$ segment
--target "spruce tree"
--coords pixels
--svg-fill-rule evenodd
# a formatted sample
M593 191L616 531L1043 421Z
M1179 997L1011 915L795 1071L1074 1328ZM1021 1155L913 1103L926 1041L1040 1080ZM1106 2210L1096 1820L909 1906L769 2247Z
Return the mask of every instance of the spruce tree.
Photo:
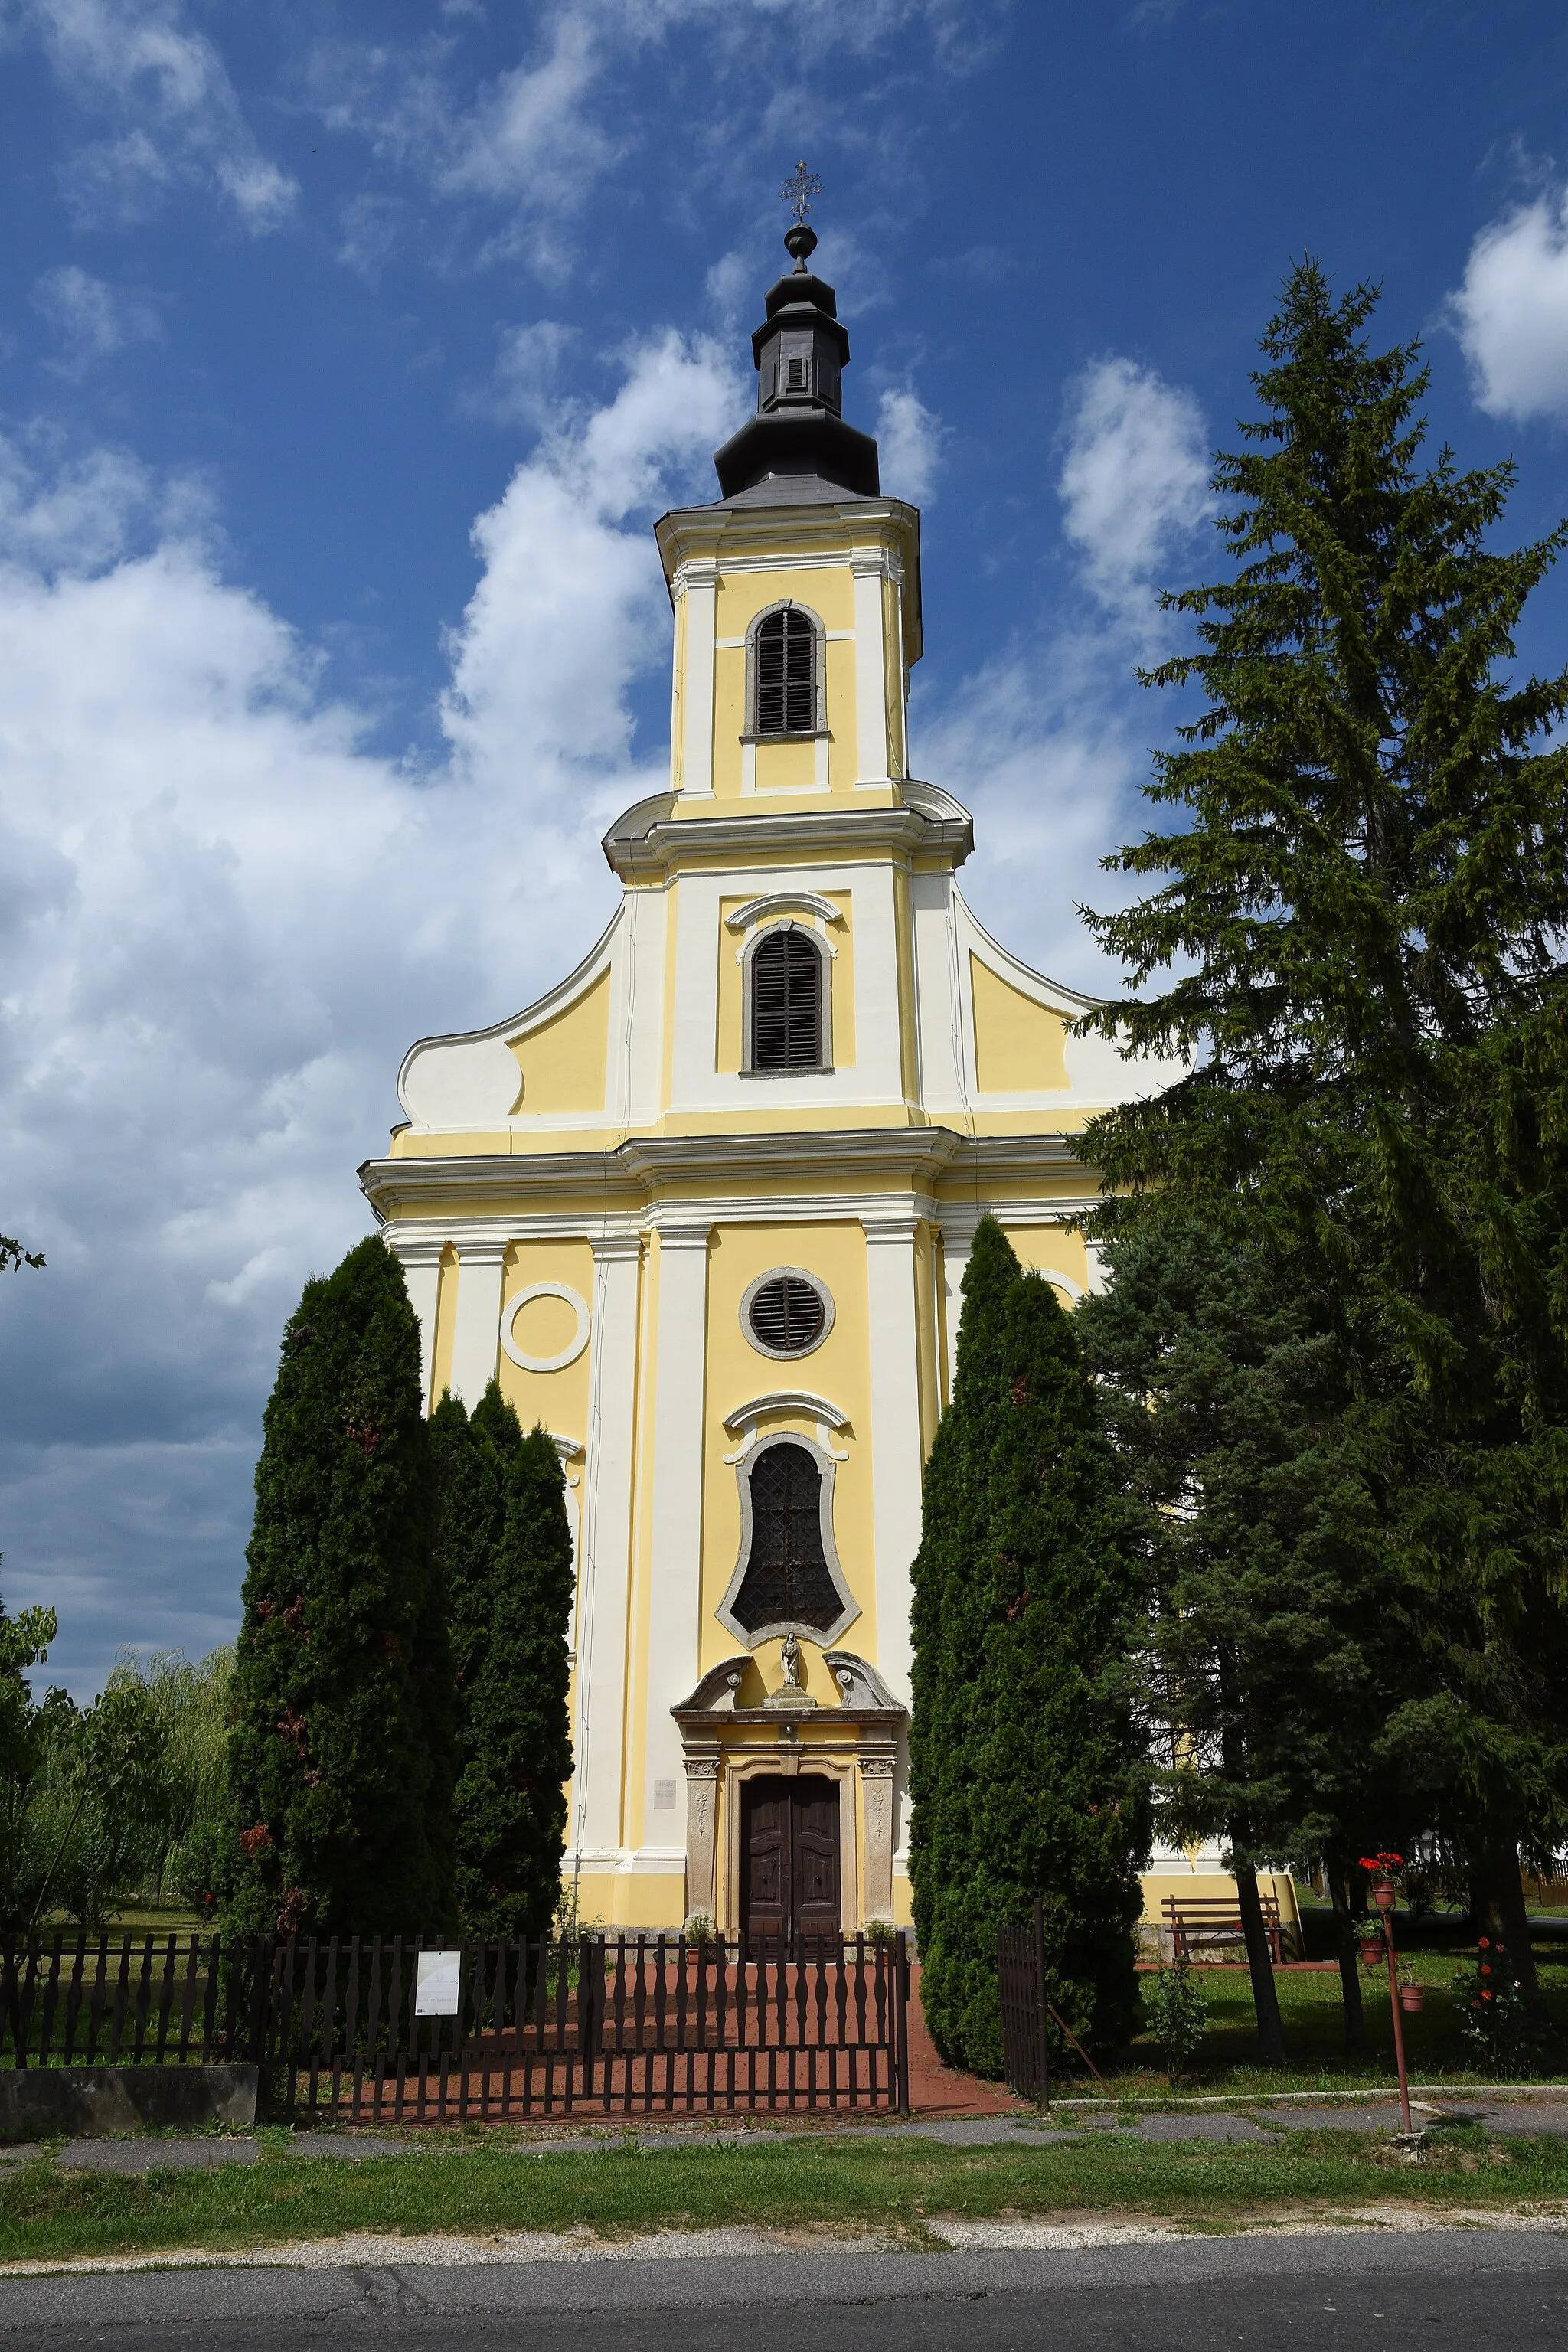
M524 1437L515 1412L492 1381L470 1419L458 1401L445 1396L431 1423L442 1501L442 1534L458 1704L454 1844L458 1900L465 1927L483 1936L546 1936L559 1899L572 1751L568 1715L568 1630L574 1571L562 1470L553 1443L541 1427Z
M1423 1631L1411 1618L1414 1596L1383 1536L1377 1496L1361 1458L1331 1315L1293 1288L1289 1267L1245 1231L1228 1241L1212 1220L1152 1211L1131 1219L1105 1248L1106 1291L1082 1303L1073 1320L1129 1491L1151 1599L1142 1661L1146 1709L1154 1726L1163 1825L1176 1841L1218 1839L1237 1876L1264 2061L1283 2062L1283 2035L1255 1878L1260 1866L1325 1863L1337 1899L1348 2048L1363 2045L1361 1989L1343 1885L1358 1853L1406 1846L1421 1821L1382 1754L1391 1717L1418 1686Z
M978 1568L985 1543L989 1461L1002 1400L1002 1336L1009 1294L1020 1276L1019 1264L999 1224L990 1216L979 1222L963 1278L953 1387L924 1469L922 1540L911 1570L912 1707L910 1731L910 1875L913 1913L921 1963L921 2007L938 2050L952 2063L962 2063L968 1964L969 1882L973 1867L973 1690L980 1671L986 1611Z
M447 1932L454 1916L450 1852L452 1684L435 1545L435 1498L427 1424L422 1408L419 1333L397 1261L374 1236L355 1247L331 1276L310 1280L284 1336L282 1360L267 1412L234 1682L235 1722L229 1748L231 1848L222 1910L232 1932L338 1933Z
M1156 971L1182 975L1089 1017L1138 1050L1192 1055L1192 1074L1160 1098L1122 1106L1090 1124L1084 1145L1111 1186L1155 1191L1215 1217L1241 1199L1264 1244L1307 1266L1304 1284L1335 1295L1363 1437L1378 1451L1387 1538L1425 1603L1426 1695L1385 1736L1511 1948L1527 1955L1517 1854L1559 1843L1568 1823L1568 1654L1563 1463L1568 1455L1568 991L1559 949L1568 918L1568 756L1549 740L1568 712L1568 677L1519 677L1512 635L1528 595L1558 556L1563 531L1512 552L1491 544L1512 479L1508 465L1462 473L1446 450L1422 467L1424 373L1414 343L1374 353L1363 331L1377 297L1365 287L1339 300L1310 261L1291 271L1255 379L1265 410L1214 475L1235 573L1168 601L1194 622L1197 646L1152 674L1205 698L1146 790L1179 819L1109 861L1159 885L1126 912L1090 919L1140 990Z

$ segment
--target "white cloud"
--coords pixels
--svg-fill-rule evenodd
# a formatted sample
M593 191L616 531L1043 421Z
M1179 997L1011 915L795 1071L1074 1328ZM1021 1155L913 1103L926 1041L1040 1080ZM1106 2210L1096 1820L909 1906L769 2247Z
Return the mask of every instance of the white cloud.
M437 183L445 194L526 194L531 205L547 210L571 206L616 156L616 142L591 119L584 101L603 68L602 10L580 7L561 12L550 28L545 54L535 65L520 65L502 74L482 95L460 131Z
M521 257L545 277L562 275L572 258L569 225L596 187L631 152L676 153L696 186L743 149L752 171L759 139L776 155L795 155L802 56L809 53L817 68L837 51L863 58L894 44L925 32L937 71L950 79L977 64L1009 0L572 0L530 11L518 60L479 84L465 79L466 52L446 36L429 33L408 41L321 39L305 68L314 104L330 128L364 140L377 156L419 180L439 199L482 207L491 219L479 258ZM704 99L672 126L667 86L660 81L651 100L641 63L658 45L685 30L701 37ZM823 266L865 310L879 271L838 223Z
M555 320L541 320L507 330L502 335L490 381L463 396L464 412L502 423L516 423L541 430L560 414L559 384L563 361L577 331Z
M103 120L107 134L79 150L63 174L67 199L79 216L88 220L134 218L146 212L176 183L193 181L216 186L232 202L247 226L258 233L273 227L292 207L298 184L263 153L243 113L221 55L208 37L184 24L181 0L20 0L11 12L11 29L42 44L61 83L82 111Z
M756 270L752 257L737 250L730 250L710 266L706 275L705 294L720 329L727 336L734 335L752 304L756 301Z
M928 721L923 693L912 715L916 768L959 793L976 814L976 848L962 883L977 913L1005 943L1052 976L1089 993L1113 993L1121 980L1076 913L1079 904L1105 912L1128 903L1141 885L1100 869L1101 856L1144 829L1139 786L1148 773L1147 740L1170 721L1166 709L1145 702L1132 682L1133 659L1169 641L1170 624L1159 611L1150 576L1182 554L1184 541L1211 511L1205 418L1193 394L1121 356L1097 361L1071 388L1059 484L1066 532L1096 604L1072 624L1023 632Z
M501 501L478 520L473 538L485 569L454 645L452 685L443 705L443 722L465 772L501 784L515 774L520 754L573 769L583 763L597 770L610 796L593 804L606 819L621 798L631 739L625 693L636 670L660 658L667 646L668 614L656 552L647 531L623 529L627 515L653 508L666 482L694 479L740 418L742 387L716 346L700 341L689 346L670 331L637 352L619 394L578 428L552 437L515 473ZM578 802L583 787L574 783L564 796ZM712 496L710 475L697 495Z
M1077 382L1066 429L1066 451L1058 481L1068 537L1082 552L1086 582L1101 604L1129 627L1146 637L1156 626L1158 611L1150 576L1210 511L1208 448L1203 413L1193 394L1123 357L1110 356L1092 363Z
M1108 658L1103 640L1062 638L1042 633L1032 641L1018 641L969 680L935 713L921 693L910 715L915 770L957 793L975 817L975 850L959 876L963 893L980 919L1005 946L1056 980L1089 994L1113 992L1118 978L1075 912L1080 903L1102 909L1120 903L1127 887L1099 870L1101 855L1136 826L1137 782L1146 768L1142 730L1129 725L1126 665Z
M907 389L884 390L879 402L877 425L881 484L886 492L918 504L929 500L934 485L943 432L940 418Z
M615 902L596 837L608 815L660 782L663 744L641 758L626 700L638 667L668 661L668 605L647 525L659 504L699 488L693 467L736 421L738 385L710 347L662 337L629 355L616 397L542 445L475 529L484 572L451 643L450 759L423 775L365 752L362 715L324 693L319 658L260 599L228 582L191 517L191 494L110 451L48 476L13 446L0 457L0 1150L1 1223L48 1254L46 1272L11 1277L0 1296L10 1393L0 1411L0 1528L7 1602L49 1598L62 1616L59 1663L89 1687L124 1638L206 1644L232 1616L247 1515L243 1487L282 1322L307 1273L330 1265L369 1221L352 1173L397 1114L392 1079L414 1035L499 1018L572 968Z
M1488 414L1525 421L1534 417L1568 418L1568 188L1539 196L1482 230L1471 247L1461 286L1450 299L1450 310L1471 371L1477 402Z
M100 362L135 343L160 341L163 330L156 307L144 297L115 289L73 264L46 271L34 288L33 307L59 334L63 350L56 365L65 374L78 377Z

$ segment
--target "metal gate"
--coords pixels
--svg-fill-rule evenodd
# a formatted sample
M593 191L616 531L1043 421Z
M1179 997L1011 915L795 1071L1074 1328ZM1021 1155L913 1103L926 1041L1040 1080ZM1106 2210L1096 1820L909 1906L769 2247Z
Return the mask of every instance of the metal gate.
M903 2110L908 2105L909 1956L903 1936L893 1938L722 1938L689 1945L678 1937L471 1941L458 1948L451 2013L421 2016L416 2000L420 1955L436 1938L348 1938L273 1942L260 1969L269 1979L262 2059L282 2113L367 2121L497 2120L747 2110Z
M1005 1926L999 1931L999 1972L1004 2072L1008 2087L1019 2095L1045 2105L1049 2097L1048 1990L1047 1978L1042 1902L1037 1897L1033 1922L1021 1927Z

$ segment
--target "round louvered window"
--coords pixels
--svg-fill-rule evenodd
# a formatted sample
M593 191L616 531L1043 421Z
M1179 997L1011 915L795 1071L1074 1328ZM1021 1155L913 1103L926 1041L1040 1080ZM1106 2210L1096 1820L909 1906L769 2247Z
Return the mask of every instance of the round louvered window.
M776 1358L792 1358L810 1353L826 1335L833 1320L833 1302L818 1282L800 1268L784 1268L773 1271L750 1286L742 1304L742 1319L748 1337L761 1351Z

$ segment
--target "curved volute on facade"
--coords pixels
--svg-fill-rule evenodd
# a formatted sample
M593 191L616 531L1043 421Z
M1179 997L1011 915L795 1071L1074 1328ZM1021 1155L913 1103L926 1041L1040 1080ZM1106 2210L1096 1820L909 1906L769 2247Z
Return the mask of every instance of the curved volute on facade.
M758 411L718 455L721 498L665 515L656 529L674 615L669 782L616 819L603 845L623 891L614 919L574 971L531 1006L477 1033L420 1040L399 1074L406 1123L361 1174L422 1318L426 1394L476 1396L496 1376L523 1419L556 1434L578 1536L571 1847L584 1916L628 1926L673 1927L693 1907L742 1922L751 1782L796 1776L839 1791L844 1924L905 1912L902 1722L910 1694L909 1568L920 1538L921 1466L948 1390L968 1244L985 1210L1069 1300L1094 1284L1095 1265L1070 1221L1098 1190L1075 1139L1093 1112L1170 1076L1072 1033L1089 1001L1028 969L979 926L957 889L973 824L951 793L910 773L908 675L921 653L919 514L880 489L874 444L841 415L848 340L801 224L757 334Z

